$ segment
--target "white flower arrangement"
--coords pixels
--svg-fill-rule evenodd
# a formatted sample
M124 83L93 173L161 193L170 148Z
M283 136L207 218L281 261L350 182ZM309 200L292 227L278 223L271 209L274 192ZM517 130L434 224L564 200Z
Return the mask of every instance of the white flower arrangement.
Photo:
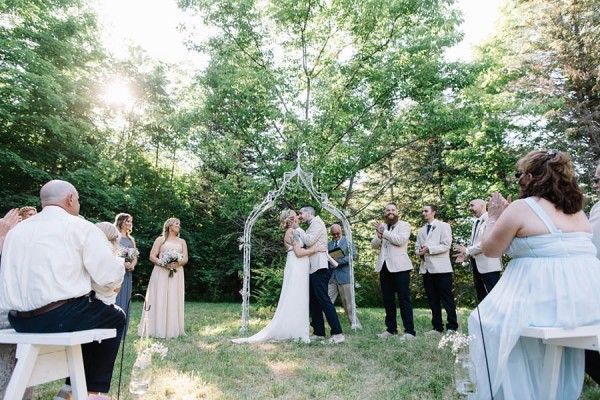
M441 349L445 347L450 347L453 354L455 355L467 348L468 348L469 344L475 339L475 335L466 335L461 332L455 332L451 333L448 333L441 338L437 348Z
M149 363L152 358L153 353L157 355L163 360L168 352L168 348L160 343L153 343L149 346L148 346L138 354L136 362L145 363Z

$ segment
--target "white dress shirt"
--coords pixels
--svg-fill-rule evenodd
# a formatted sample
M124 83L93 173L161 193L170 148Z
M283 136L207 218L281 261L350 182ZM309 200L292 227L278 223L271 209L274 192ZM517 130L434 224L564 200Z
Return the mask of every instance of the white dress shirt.
M71 215L58 206L46 206L39 214L16 225L8 234L4 243L0 271L0 310L31 311L56 301L83 296L91 291L92 279L97 285L115 288L119 286L124 274L123 259L115 256L106 236L93 224L81 218Z

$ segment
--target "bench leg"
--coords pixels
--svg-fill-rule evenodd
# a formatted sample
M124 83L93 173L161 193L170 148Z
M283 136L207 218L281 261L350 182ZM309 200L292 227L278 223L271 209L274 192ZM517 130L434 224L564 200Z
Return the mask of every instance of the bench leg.
M4 399L7 400L22 399L27 386L40 350L38 346L29 344L19 344L17 347L17 362L6 390Z
M74 400L84 400L88 397L86 380L84 367L81 347L80 345L66 346L69 373L73 397Z
M556 400L558 383L560 371L560 367L563 350L563 346L559 346L550 344L546 344L546 349L543 367L542 384L542 388L543 392L541 398L551 400Z

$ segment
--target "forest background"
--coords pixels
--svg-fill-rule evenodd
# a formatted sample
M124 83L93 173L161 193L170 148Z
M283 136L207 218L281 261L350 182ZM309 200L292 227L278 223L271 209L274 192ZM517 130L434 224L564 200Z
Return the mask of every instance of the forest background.
M90 2L75 0L0 0L0 213L24 205L40 206L38 196L41 185L51 179L67 179L79 189L82 214L91 221L113 221L116 213L127 212L134 216L134 233L141 255L134 276L134 291L144 294L152 268L147 255L166 218L174 216L182 220L181 236L188 242L190 261L185 268L187 301L241 302L243 258L239 247L247 216L269 191L280 188L284 172L296 169L298 153L304 170L314 174L314 183L349 220L359 256L355 264L357 306L381 305L377 275L372 271L377 255L370 247L373 221L380 220L386 202L396 202L401 217L413 226L412 247L421 219L422 204L439 204L439 218L451 224L455 241L467 242L471 224L466 205L474 198L486 198L493 191L516 195L514 162L528 150L556 148L572 155L580 184L588 196L587 210L596 200L590 183L600 151L600 0L506 0L494 35L478 48L474 61L447 61L443 52L460 41L461 16L452 0L179 0L179 7L190 15L188 48L208 56L207 65L197 69L158 61L134 46L127 57L117 57L101 46L97 15ZM302 187L293 185L254 226L252 240L252 302L272 306L277 300L285 261L277 218L281 209L317 203ZM455 291L461 306L474 304L471 278L467 265L456 265ZM131 93L127 102L109 89L114 82L126 83ZM416 272L412 280L414 301L423 302L424 294ZM198 37L193 21L210 28L211 36ZM327 224L337 222L333 216L317 209Z

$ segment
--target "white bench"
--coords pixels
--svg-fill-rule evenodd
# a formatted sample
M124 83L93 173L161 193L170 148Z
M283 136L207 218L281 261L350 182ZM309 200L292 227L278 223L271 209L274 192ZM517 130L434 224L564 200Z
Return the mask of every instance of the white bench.
M520 335L526 337L541 339L546 346L545 358L543 366L542 385L543 392L540 397L541 399L555 400L557 395L558 380L560 371L560 365L564 346L574 348L600 351L600 326L584 326L571 329L558 328L552 327L527 327Z
M9 383L6 390L4 400L11 400L22 399L26 387L48 382L69 376L71 381L73 397L76 400L82 400L87 398L87 388L81 348L81 344L108 339L116 337L116 329L97 329L81 331L60 333L18 333L12 329L0 330L0 343L17 345L16 356L17 362Z

